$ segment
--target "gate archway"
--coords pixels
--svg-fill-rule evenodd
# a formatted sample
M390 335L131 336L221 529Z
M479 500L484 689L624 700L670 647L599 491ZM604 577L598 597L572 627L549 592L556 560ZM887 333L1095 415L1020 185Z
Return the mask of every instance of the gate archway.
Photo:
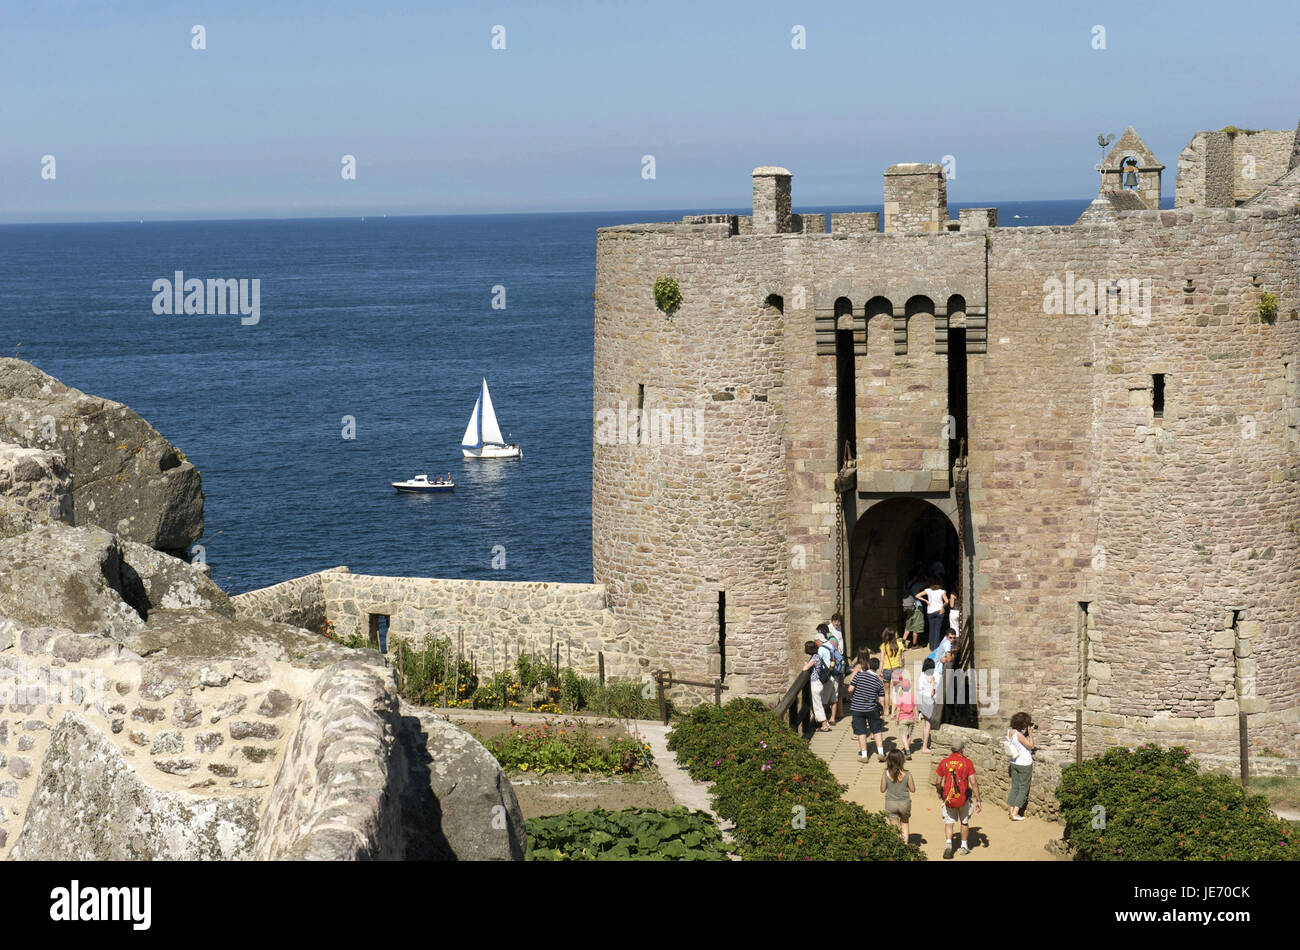
M850 584L854 648L865 646L878 649L884 628L891 625L901 634L905 620L902 604L908 582L916 570L925 578L937 568L941 569L945 589L956 591L964 604L966 598L961 588L958 535L950 517L936 505L922 498L905 496L885 499L872 505L859 518L854 528L851 547Z

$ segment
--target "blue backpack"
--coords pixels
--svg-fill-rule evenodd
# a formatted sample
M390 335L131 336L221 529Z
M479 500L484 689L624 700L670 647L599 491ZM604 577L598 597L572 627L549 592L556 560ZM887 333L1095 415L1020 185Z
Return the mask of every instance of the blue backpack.
M832 657L831 670L835 675L842 676L847 675L848 667L847 663L844 657L835 647L830 641L826 641L825 646Z

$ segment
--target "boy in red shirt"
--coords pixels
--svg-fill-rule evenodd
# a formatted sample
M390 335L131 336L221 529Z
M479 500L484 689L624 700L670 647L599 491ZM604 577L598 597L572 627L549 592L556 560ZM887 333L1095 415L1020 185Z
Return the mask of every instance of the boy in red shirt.
M981 798L973 762L963 755L964 741L959 738L953 741L950 754L937 765L935 784L942 802L942 815L945 826L945 847L943 856L946 860L953 856L952 832L954 824L960 824L960 854L970 854L967 837L972 809L977 812L981 810Z

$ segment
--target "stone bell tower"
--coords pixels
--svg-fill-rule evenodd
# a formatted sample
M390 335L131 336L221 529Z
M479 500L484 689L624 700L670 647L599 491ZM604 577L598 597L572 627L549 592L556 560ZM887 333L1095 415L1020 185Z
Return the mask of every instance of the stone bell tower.
M1100 165L1100 195L1134 193L1147 210L1159 210L1161 193L1161 174L1165 167L1154 156L1132 126L1128 126Z

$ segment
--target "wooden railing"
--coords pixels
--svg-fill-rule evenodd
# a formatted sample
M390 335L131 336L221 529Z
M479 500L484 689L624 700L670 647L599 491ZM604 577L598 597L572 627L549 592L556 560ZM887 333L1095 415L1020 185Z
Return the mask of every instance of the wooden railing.
M791 728L801 732L806 728L811 716L811 670L801 670L774 709L774 713L780 718L788 716Z

